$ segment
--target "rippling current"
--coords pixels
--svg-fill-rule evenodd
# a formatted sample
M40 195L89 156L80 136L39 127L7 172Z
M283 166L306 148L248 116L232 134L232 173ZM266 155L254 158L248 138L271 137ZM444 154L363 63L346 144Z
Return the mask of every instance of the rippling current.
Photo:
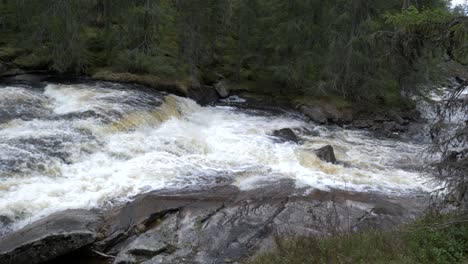
M95 84L67 85L48 84L44 89L24 86L0 86L0 218L11 220L16 228L53 212L65 209L102 207L128 200L134 195L162 188L187 188L218 184L234 184L243 189L253 188L266 182L286 178L295 179L298 186L327 190L331 188L389 193L401 193L427 191L431 188L417 170L422 163L421 154L426 146L390 140L378 140L362 131L345 130L340 128L319 126L306 122L299 116L292 113L279 115L224 106L212 107L201 107L191 100L143 89L130 89L118 84L99 83ZM275 129L294 128L304 144L280 143L271 135ZM334 165L319 160L312 151L327 144L333 145L337 157L342 163Z

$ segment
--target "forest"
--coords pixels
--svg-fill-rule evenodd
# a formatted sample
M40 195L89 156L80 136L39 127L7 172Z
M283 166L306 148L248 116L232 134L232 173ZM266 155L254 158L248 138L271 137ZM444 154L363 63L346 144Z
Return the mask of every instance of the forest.
M2 0L0 4L0 61L25 69L70 72L89 75L106 72L156 76L161 79L184 81L191 85L212 84L220 79L248 87L258 87L271 93L294 93L300 96L333 95L344 99L391 104L418 93L457 71L457 67L468 64L468 22L465 16L466 6L460 5L451 10L447 0L390 1L342 0L206 0L202 1L162 0L93 0L71 1L47 0Z

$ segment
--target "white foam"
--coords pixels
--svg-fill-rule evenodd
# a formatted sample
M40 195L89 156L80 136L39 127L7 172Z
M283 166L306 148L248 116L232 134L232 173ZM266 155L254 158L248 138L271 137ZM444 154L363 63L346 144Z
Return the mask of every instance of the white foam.
M122 105L115 102L116 99L120 99L130 95L131 91L127 92L127 91L113 89L98 87L91 87L83 85L76 85L72 86L68 85L61 85L49 84L45 89L44 95L50 99L55 114L64 114L76 112L82 112L90 110L102 111L107 110L116 110L121 111Z

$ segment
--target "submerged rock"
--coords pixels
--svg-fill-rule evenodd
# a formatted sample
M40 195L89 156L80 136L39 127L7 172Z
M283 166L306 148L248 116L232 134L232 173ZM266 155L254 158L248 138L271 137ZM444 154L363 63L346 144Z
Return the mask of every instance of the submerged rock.
M69 210L53 214L43 219L26 226L19 230L1 237L0 238L0 264L13 263L17 264L26 263L31 264L44 262L81 248L94 242L98 236L98 229L101 223L101 219L97 214L87 210Z
M337 163L337 161L335 156L333 147L331 145L327 145L323 147L313 151L321 160L335 164Z
M290 141L291 142L298 143L299 141L296 135L292 129L288 128L282 128L284 129L274 130L272 135L277 138L278 138L279 141L284 142Z

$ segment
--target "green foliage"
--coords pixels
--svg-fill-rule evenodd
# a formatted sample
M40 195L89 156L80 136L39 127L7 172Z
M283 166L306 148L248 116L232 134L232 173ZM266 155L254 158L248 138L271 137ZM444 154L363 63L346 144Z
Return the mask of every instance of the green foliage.
M34 53L23 56L20 56L16 58L13 62L13 64L23 69L38 70L40 70L46 68L49 63L49 61L46 55L42 54L39 54Z
M463 263L468 261L468 219L454 216L443 216L439 217L426 217L399 229L391 231L378 231L372 230L359 233L347 234L329 237L317 237L286 239L278 239L276 251L261 254L246 262L247 264L280 263L296 264L315 263L403 263Z
M451 14L445 9L429 9L420 11L420 10L413 6L401 12L393 14L385 14L386 22L396 26L396 27L403 28L408 29L406 30L414 29L424 24L437 23L442 23L446 21L451 18Z
M233 82L272 83L270 93L283 93L287 91L308 96L338 95L347 100L387 103L399 101L400 97L418 93L423 86L436 80L436 74L443 64L442 55L447 50L451 51L452 58L465 63L468 52L466 24L454 25L447 34L439 27L461 13L460 8L450 13L445 0L417 0L418 6L408 6L412 1L404 1L403 10L400 1L332 0L200 0L184 1L162 0L84 0L80 1L32 0L2 0L0 4L0 60L12 60L26 52L33 58L42 58L41 65L55 71L93 73L102 68L122 72L188 79L195 83L202 81L215 82L217 76L223 76ZM2 56L1 50L8 51L14 47L24 53ZM431 36L447 35L438 43Z

